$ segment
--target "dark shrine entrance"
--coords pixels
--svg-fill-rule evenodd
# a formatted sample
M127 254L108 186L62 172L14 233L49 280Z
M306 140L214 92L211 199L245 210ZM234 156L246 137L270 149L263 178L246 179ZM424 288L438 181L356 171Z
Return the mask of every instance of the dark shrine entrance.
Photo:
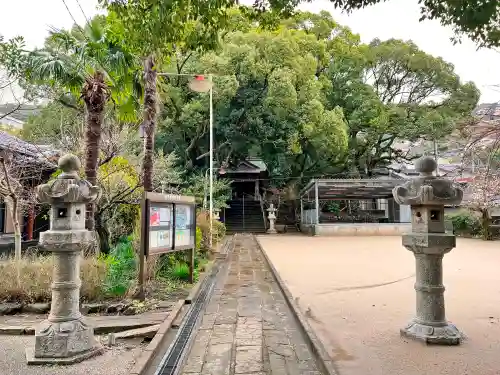
M224 210L221 214L221 218L225 223L228 233L244 232L261 233L266 231L266 221L264 207L262 199L263 190L267 185L268 172L267 167L261 159L255 158L250 158L241 162L236 166L225 170L224 177L232 181L231 186L232 190L231 199L228 203L230 207Z

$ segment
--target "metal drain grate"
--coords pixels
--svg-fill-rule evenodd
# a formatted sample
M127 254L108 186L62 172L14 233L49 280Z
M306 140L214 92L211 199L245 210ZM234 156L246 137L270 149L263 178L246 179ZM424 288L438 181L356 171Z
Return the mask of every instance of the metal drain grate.
M154 375L176 375L178 367L193 331L195 325L199 316L211 294L215 284L217 274L218 274L220 266L219 265L214 267L210 275L205 278L196 299L191 303L190 308L179 328L179 330L175 339L168 349Z

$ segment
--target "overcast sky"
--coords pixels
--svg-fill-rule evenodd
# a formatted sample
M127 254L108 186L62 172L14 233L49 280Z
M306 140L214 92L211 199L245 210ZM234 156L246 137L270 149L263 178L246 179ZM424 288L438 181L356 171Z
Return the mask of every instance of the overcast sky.
M390 0L384 3L354 12L350 15L339 12L327 1L315 0L311 3L302 5L301 9L316 12L323 10L330 11L338 22L349 27L355 32L359 34L364 42L377 38L383 39L396 38L414 41L421 49L435 56L439 56L455 65L456 71L464 81L474 81L482 93L481 102L500 102L500 90L489 87L500 82L500 53L492 50L476 50L476 46L467 39L460 45L453 45L450 41L451 29L440 26L438 22L418 22L419 14L418 0ZM68 13L63 0L4 0L2 6L2 20L0 24L0 34L6 38L21 35L25 37L28 47L41 46L50 26L61 28L70 28L73 23L72 16L80 23L86 22L83 13L88 17L96 14L97 0L79 0L83 12L78 5L78 0L65 0L72 15ZM8 93L4 93L3 99L0 94L0 102L10 101Z

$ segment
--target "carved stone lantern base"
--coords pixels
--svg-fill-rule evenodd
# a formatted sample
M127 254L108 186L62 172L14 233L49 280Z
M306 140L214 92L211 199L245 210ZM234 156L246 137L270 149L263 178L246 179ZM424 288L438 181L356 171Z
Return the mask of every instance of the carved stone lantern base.
M52 299L50 312L47 320L43 321L35 333L35 346L26 350L27 363L32 365L41 364L69 364L79 362L95 355L101 354L104 350L101 344L95 339L92 327L87 324L79 309L81 280L80 279L80 261L82 250L94 241L92 233L85 228L85 205L94 202L99 198L100 194L99 188L80 178L78 173L81 167L79 159L73 155L65 155L59 159L59 168L63 171L57 178L46 184L38 186L36 191L39 202L51 204L50 217L50 229L40 234L39 246L53 253Z
M26 349L26 358L29 365L55 364L59 364L63 365L77 363L94 356L102 354L105 350L103 346L95 339L92 327L87 325L83 317L77 320L55 323L47 320L41 323L35 333L35 347Z
M447 321L445 315L443 275L443 269L442 264L444 255L450 251L455 245L456 239L453 234L445 233L412 233L403 235L403 243L406 248L414 253L416 265L416 279L415 288L417 300L417 316L404 328L400 330L402 336L423 341L429 344L452 345L457 345L461 343L462 335L458 328Z
M458 328L448 322L443 326L432 326L420 323L415 320L411 322L404 328L400 330L402 336L408 337L414 339L423 341L429 344L448 345L459 345L462 339L462 335Z

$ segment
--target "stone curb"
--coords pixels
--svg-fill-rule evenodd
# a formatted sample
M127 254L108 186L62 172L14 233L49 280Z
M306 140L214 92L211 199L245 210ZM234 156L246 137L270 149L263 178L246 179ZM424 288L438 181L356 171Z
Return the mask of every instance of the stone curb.
M297 320L308 345L311 351L318 361L322 369L321 369L324 374L331 375L339 375L335 367L334 363L321 342L318 338L302 313L299 307L295 301L291 293L277 271L264 250L257 236L253 236L259 248L275 279L284 295L287 302Z
M172 309L167 317L160 326L156 334L153 339L142 353L137 359L133 368L129 373L129 375L140 375L144 374L149 365L156 354L172 324L179 314L182 308L185 304L185 300L179 300Z

